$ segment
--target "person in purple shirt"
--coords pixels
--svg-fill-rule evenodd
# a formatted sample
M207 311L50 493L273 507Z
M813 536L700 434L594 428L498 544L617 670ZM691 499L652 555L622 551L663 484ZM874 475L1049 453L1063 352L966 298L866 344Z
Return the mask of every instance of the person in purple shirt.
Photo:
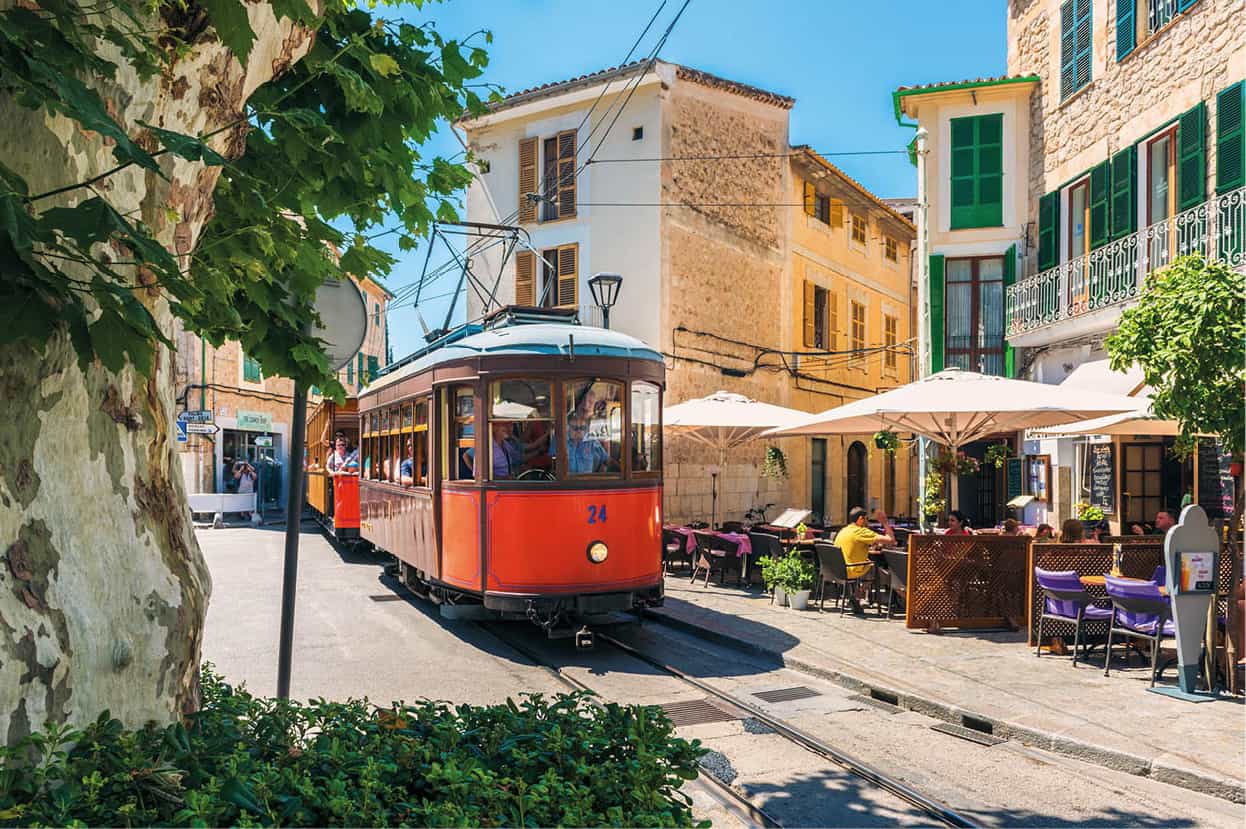
M491 479L496 480L508 480L519 473L524 463L523 450L513 437L512 424L506 422L495 422L491 424L492 456ZM474 463L474 449L467 449L463 454L469 466Z

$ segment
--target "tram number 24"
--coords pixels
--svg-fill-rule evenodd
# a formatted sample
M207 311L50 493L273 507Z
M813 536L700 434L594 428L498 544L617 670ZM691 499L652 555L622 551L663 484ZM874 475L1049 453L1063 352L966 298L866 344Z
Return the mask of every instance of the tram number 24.
M605 523L607 519L606 504L599 505L591 505L587 506L588 514L587 524Z

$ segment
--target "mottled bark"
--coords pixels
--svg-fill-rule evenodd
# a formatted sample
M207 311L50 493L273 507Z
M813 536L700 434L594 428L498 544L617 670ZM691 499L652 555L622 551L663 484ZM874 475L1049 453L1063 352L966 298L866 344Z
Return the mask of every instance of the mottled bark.
M0 346L0 398L4 417L0 439L0 738L10 743L49 721L86 721L106 709L132 727L150 720L166 722L197 706L198 665L210 579L191 527L171 432L174 415L173 354L161 348L150 378L127 368L114 374L95 362L84 371L62 332L40 352ZM248 95L306 52L312 35L287 20L277 21L266 3L245 6L258 37L245 68L209 32L163 76L143 82L123 67L113 82L93 81L118 119L136 140L143 138L139 120L188 134L204 134L237 121ZM122 212L141 217L162 243L182 256L190 254L209 215L219 170L165 155L160 162L168 182L132 166L95 186ZM106 142L63 118L28 112L0 95L0 155L37 193L90 178L116 165ZM167 333L172 331L172 316L159 289L139 293ZM219 152L237 155L245 134L234 128L212 140ZM79 189L56 201L68 206L93 194Z

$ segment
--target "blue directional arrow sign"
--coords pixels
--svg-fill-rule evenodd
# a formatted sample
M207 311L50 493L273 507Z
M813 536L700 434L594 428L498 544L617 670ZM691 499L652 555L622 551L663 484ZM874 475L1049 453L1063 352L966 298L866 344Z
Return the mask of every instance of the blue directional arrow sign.
M179 418L175 421L176 429L176 441L179 443L184 443L188 442L187 423L183 419Z

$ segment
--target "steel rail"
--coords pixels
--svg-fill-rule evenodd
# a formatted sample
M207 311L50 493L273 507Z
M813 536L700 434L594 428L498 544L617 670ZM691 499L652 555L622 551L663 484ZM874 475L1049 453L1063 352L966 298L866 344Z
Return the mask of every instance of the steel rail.
M774 829L781 829L782 825L758 806L708 772L704 770L696 779L688 782L692 787L700 786L702 791L729 811L753 825ZM568 687L580 691L586 691L594 695L589 700L596 705L602 707L597 691L583 682L568 674L560 667L553 664L525 646L499 633L496 625L478 622L478 626L508 647L514 650L539 667L545 670Z
M775 717L746 701L711 685L606 634L595 632L595 638L606 642L637 659L680 679L704 692L744 711L789 740L839 765L898 797L947 825L955 827L977 827L975 823L946 805L917 791L900 781L866 763L851 756L781 719Z

